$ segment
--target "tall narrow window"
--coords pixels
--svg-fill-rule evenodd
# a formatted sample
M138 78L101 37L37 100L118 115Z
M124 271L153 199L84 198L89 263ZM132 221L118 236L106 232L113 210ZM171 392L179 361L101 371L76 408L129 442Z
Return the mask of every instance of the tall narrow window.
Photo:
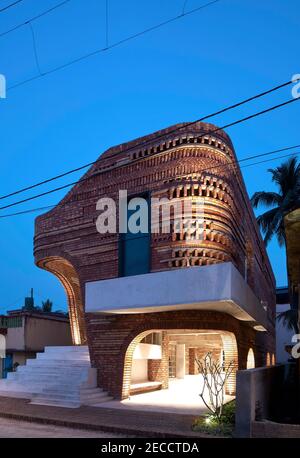
M144 199L147 204L148 211L146 216L142 222L139 217L137 218L134 216L142 213L139 204L134 209L130 209L130 203L136 200L137 197L128 200L127 215L127 226L128 230L127 233L120 235L119 255L119 276L130 276L148 273L150 270L150 236L151 238L150 223L149 195L141 195L140 198ZM141 230L134 234L130 229L130 219L132 222L132 217L139 227L141 225Z

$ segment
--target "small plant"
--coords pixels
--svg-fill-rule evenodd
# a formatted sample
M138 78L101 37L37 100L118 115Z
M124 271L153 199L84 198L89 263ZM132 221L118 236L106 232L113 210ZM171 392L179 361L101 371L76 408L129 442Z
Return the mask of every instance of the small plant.
M236 405L235 404L235 400L234 400L227 403L223 406L223 410L221 418L221 423L224 424L234 425L235 423L235 409Z
M201 432L217 436L232 436L234 428L235 420L235 401L231 401L223 406L223 411L222 415L220 419L213 415L205 415L207 416L197 418L194 422L192 426L193 431L197 432Z

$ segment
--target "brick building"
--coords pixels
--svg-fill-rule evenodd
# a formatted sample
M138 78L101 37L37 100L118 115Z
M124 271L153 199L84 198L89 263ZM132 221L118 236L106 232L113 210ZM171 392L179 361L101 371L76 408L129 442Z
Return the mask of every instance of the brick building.
M210 350L225 363L233 360L235 369L274 363L275 343L274 329L275 307L275 281L268 258L249 200L231 141L227 134L210 124L200 123L191 125L183 123L109 149L97 161L54 209L36 219L34 246L35 261L38 266L56 275L65 288L68 299L73 341L76 346L88 343L92 366L98 369L98 384L112 396L124 399L136 390L138 385L146 390L150 386L167 389L170 378L195 374L195 358ZM129 201L142 195L148 202L152 197L165 198L173 204L189 201L191 205L190 221L197 220L197 201L204 204L204 220L200 239L183 225L178 232L129 234L112 233L100 234L95 227L100 211L95 207L99 198L113 198L119 211L119 190L127 190ZM233 393L235 389L234 373L227 385L228 392Z

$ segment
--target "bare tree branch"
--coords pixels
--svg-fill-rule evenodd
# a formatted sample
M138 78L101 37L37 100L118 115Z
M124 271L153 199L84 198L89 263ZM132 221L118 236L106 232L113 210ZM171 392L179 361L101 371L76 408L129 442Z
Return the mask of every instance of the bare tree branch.
M199 372L202 376L203 380L203 384L200 395L199 395L207 408L210 412L218 421L220 424L225 398L225 386L234 369L234 361L230 361L227 366L224 364L214 360L211 352L209 352L201 359L196 358L196 362L198 367Z

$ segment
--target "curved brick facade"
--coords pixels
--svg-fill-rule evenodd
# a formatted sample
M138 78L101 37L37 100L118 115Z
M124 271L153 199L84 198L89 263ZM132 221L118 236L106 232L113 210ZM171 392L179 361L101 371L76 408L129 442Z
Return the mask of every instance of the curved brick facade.
M119 189L127 189L129 197L148 191L152 197L165 197L174 202L189 199L195 204L199 198L204 198L204 231L202 240L193 240L184 229L179 234L151 234L151 272L197 265L203 265L231 261L241 273L259 299L268 305L269 325L268 333L254 338L252 329L243 324L233 324L239 328L235 334L240 346L240 367L244 367L249 345L242 343L255 340L254 350L258 359L263 363L266 346L272 352L274 348L275 284L272 270L249 201L238 165L233 163L236 159L232 144L227 134L210 124L199 123L192 125L180 124L108 150L99 159L54 209L36 219L34 252L37 265L50 271L60 279L68 295L74 342L78 344L87 341L84 316L84 286L86 282L118 277L119 248L119 234L98 234L95 223L97 218L96 203L100 197L111 197L117 200ZM86 317L90 346L96 366L96 355L100 355L95 332L100 331L99 322L105 327L110 320L129 319L122 314L121 318L109 317ZM215 326L220 323L219 314L215 312ZM111 392L120 393L120 387L111 387ZM100 375L101 381L106 377Z

